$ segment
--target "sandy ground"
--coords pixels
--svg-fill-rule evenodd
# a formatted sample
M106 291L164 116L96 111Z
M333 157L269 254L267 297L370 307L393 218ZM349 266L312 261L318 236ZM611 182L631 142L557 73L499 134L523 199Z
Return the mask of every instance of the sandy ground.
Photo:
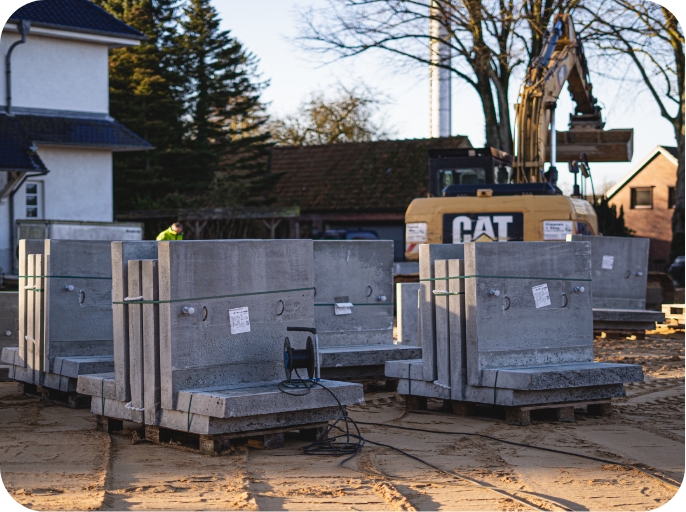
M406 413L402 399L393 393L379 391L366 394L366 404L348 409L356 420L449 431L476 432L514 441L560 449L638 465L644 471L521 447L512 446L476 437L400 431L384 427L363 427L366 438L395 446L454 474L445 474L389 449L367 445L358 457L340 467L341 458L306 456L300 451L303 441L289 439L285 449L262 451L239 445L233 453L214 458L147 443L132 444L131 437L96 432L94 417L86 410L73 410L18 394L16 383L0 383L0 472L7 489L18 502L32 509L169 510L209 510L232 509L265 510L362 510L375 509L416 510L457 509L516 510L534 508L549 510L650 510L667 502L674 495L684 473L684 333L660 333L650 334L645 341L596 339L597 360L643 364L647 381L627 387L627 398L616 400L613 415L601 419L577 412L575 423L558 423L548 420L533 421L529 427L511 427L498 418L460 418L442 412Z

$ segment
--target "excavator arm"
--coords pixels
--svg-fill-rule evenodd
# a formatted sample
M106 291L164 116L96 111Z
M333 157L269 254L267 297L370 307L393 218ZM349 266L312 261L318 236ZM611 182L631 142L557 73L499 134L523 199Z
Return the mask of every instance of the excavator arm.
M550 140L551 128L555 121L555 109L558 97L566 82L576 106L575 114L570 117L570 128L577 128L602 130L604 125L597 101L593 96L587 64L582 45L575 32L571 16L567 14L557 14L554 20L553 29L548 33L540 55L534 60L528 69L516 107L516 151L514 181L519 183L544 181L543 168L546 161L555 162L555 154L549 155L546 147L552 145L552 154L556 145Z

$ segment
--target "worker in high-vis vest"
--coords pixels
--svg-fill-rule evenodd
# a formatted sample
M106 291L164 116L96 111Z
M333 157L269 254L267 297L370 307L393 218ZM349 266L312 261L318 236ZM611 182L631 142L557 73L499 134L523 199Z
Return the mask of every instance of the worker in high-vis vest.
M155 239L159 241L170 240L183 240L183 228L182 223L176 222L168 228L160 233Z

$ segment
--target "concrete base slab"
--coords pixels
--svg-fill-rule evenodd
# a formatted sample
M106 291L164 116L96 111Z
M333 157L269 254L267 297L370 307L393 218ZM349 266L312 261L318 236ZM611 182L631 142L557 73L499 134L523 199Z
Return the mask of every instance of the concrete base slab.
M394 378L418 380L423 380L423 375L422 360L418 358L417 359L413 359L390 361L385 362L385 377Z
M412 359L421 358L421 348L417 346L389 344L377 344L373 345L356 345L340 346L320 347L321 368L355 366L383 365L388 361Z
M160 416L160 426L171 429L200 434L219 434L237 432L246 433L274 428L293 427L336 420L340 415L340 411L337 406L323 408L292 411L286 414L278 413L229 418L218 418L181 411L162 409Z
M664 322L664 313L658 311L634 309L611 309L593 308L593 327L594 331L615 331L638 332L648 330L654 330L656 327L656 323Z
M307 394L301 395L302 390L294 390L292 395L282 392L275 381L241 388L210 388L179 391L178 410L186 414L196 414L218 418L254 417L258 410L260 415L279 414L336 406L336 402L327 390L319 386L312 387ZM363 386L359 384L322 380L320 383L331 391L338 399L342 405L359 404L364 402Z
M572 364L541 366L537 367L485 369L481 371L481 385L487 387L496 386L509 389L522 390L545 390L618 384L643 381L643 371L640 365L604 363L576 363Z
M130 406L130 402L126 402L93 396L91 400L91 412L97 415L120 419L142 424L144 420L143 410L135 409Z
M72 356L70 357L56 357L50 363L50 371L56 374L74 378L78 378L81 375L100 373L108 373L114 371L114 360L113 356Z
M80 375L78 378L76 391L82 394L102 398L103 396L108 399L116 399L115 373L113 372L96 374Z
M434 383L421 380L399 379L397 392L402 395L420 396L425 397L443 399L451 399L451 389Z

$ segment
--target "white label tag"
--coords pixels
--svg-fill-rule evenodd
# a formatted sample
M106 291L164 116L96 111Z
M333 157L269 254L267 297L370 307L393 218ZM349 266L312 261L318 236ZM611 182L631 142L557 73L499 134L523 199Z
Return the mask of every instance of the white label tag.
M406 243L422 243L426 242L427 223L407 223L406 226Z
M607 255L603 255L601 267L603 269L613 270L614 256Z
M536 308L539 308L551 305L551 303L548 289L547 284L543 284L536 286L532 287L533 294Z
M230 322L230 326L231 334L237 334L250 332L250 324L248 307L229 309Z
M353 305L352 303L335 303L334 306L334 311L335 315L345 315L352 314L352 310L351 309Z
M565 240L567 234L573 234L572 221L544 221L543 224L544 240Z

